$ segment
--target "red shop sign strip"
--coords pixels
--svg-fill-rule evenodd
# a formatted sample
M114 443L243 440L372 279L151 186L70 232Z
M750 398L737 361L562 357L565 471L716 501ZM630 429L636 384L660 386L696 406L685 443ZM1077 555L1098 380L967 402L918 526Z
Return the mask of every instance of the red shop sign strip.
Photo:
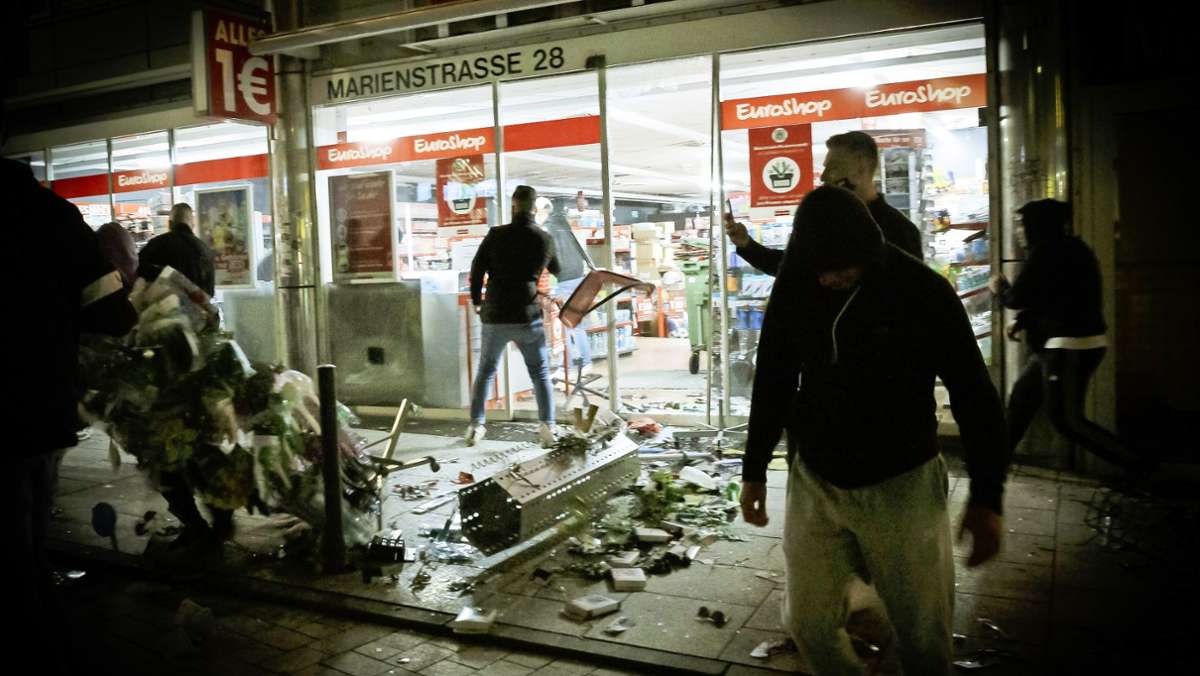
M94 175L55 180L51 182L51 189L61 197L68 198L107 195L109 191L107 173Z
M495 152L493 128L480 128L439 134L402 137L379 143L341 143L318 147L317 164L321 170L394 163L427 159L441 159ZM597 115L511 125L504 127L505 151L516 152L548 148L595 144L600 142L600 125Z
M261 178L268 176L268 155L260 155L210 160L177 165L175 172L175 185L189 185L193 184Z
M268 155L262 154L253 156L226 158L177 165L175 169L175 186L261 178L268 176ZM150 189L166 188L170 185L168 168L114 172L112 188L115 194ZM106 195L109 189L106 173L51 181L53 192L64 198Z
M742 129L919 112L983 107L987 105L986 74L961 76L885 84L870 88L850 88L729 100L722 102L722 129Z

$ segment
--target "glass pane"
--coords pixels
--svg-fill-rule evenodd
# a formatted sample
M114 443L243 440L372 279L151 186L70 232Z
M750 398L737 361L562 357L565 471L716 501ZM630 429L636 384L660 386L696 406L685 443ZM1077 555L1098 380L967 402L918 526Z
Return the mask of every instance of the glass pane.
M873 190L858 190L870 203L879 200L897 209L920 229L924 259L960 289L986 359L990 360L991 299L977 288L988 279L988 220L987 133L980 123L979 107L984 105L984 31L978 24L817 43L724 56L721 63L722 132L724 187L739 220L746 223L753 237L769 247L783 249L790 234L793 211L804 191L820 183L830 136L859 130L873 137L879 151ZM733 255L729 271L731 340L752 345L773 278ZM775 161L780 154L796 160L802 185L773 200L772 175L763 164ZM782 137L801 135L810 143L809 150L796 155L773 149L769 140L777 133ZM797 112L819 101L826 105ZM955 87L943 97L942 87ZM916 97L919 88L927 98Z
M618 306L619 320L634 322L636 352L621 361L621 396L627 408L661 414L705 415L707 400L708 358L713 337L709 294L712 151L712 59L701 57L614 68L607 72L609 148L617 230L630 236L628 248L618 248L618 267L656 285L654 292L639 292Z
M151 236L167 232L171 202L171 166L167 132L164 131L112 139L112 188L114 197L115 219L135 234L135 240L147 241Z
M66 146L53 147L50 152L51 160L50 175L52 190L77 206L88 224L95 228L112 220L109 191L108 172L107 141L101 140Z
M197 208L197 193L207 195L204 201L216 203L225 192L239 200L238 191L248 191L249 232L230 237L224 230L201 227L200 235L213 247L219 257L227 256L230 260L218 262L218 286L239 281L237 268L245 255L253 271L253 279L266 284L273 282L273 238L267 131L265 126L231 122L182 128L175 130L175 202L185 202ZM217 222L203 214L198 214L203 222Z
M598 267L608 267L607 242L604 231L598 86L596 74L591 72L506 83L500 87L500 117L505 128L504 187L509 195L517 185L531 185L539 193L536 221L551 234L563 268L556 279L544 278L545 288L555 297L567 299L586 275L592 262ZM565 329L553 313L547 327L555 392L564 393L582 384L595 399L608 399L608 312L616 312L618 358L624 360L634 351L631 301L612 302L589 314L577 328ZM523 368L512 370L517 409L536 410L536 403L522 391L528 380ZM617 250L629 250L629 227L614 230Z
M321 239L326 282L420 280L422 330L427 338L424 347L426 392L423 401L432 407L465 409L469 403L471 378L479 362L481 324L470 306L468 276L473 257L489 227L505 221L496 199L493 104L490 86L381 99L314 110L314 131L317 142L317 200ZM488 407L502 409L506 387L501 368ZM391 199L358 199L390 182ZM392 232L381 225L382 215L390 212ZM372 222L360 220L365 208L375 215Z

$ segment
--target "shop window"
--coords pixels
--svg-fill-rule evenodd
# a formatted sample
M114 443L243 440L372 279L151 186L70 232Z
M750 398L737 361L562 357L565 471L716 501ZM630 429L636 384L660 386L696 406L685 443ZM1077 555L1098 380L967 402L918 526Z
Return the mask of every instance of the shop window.
M109 190L109 161L106 141L102 140L64 146L57 146L50 149L50 169L49 176L51 188L58 194L79 208L84 220L95 229L113 219Z
M187 202L196 210L198 233L214 250L216 255L218 286L230 287L272 283L274 271L272 198L269 174L267 127L231 121L215 124L175 129L174 202Z
M111 187L113 194L114 219L130 231L137 242L144 243L155 235L167 232L171 204L171 168L168 135L165 131L112 139L112 170Z
M33 152L23 153L7 156L7 158L24 164L29 167L35 179L45 185L47 184L47 169L44 151L31 151Z
M612 68L607 73L608 131L615 222L619 231L629 230L628 243L616 251L618 268L656 285L653 292L638 291L618 304L619 326L627 322L633 327L638 351L621 361L622 395L628 404L648 412L705 414L709 347L713 342L708 276L712 259L709 240L712 202L712 58L700 57Z

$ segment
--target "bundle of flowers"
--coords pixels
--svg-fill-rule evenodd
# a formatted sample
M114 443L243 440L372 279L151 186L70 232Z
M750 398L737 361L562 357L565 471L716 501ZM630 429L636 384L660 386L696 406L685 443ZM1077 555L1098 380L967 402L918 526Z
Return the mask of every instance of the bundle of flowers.
M324 512L319 404L312 380L302 373L260 363L251 364L231 335L220 330L219 313L206 294L175 270L167 267L152 284L140 279L129 297L140 317L136 327L122 339L88 335L81 348L81 375L86 388L81 404L86 417L105 428L117 446L135 457L138 465L156 485L163 474L183 474L205 504L227 509L250 508L266 513L284 512L302 518L318 532L323 531ZM339 404L339 440L344 492L344 530L348 544L365 544L373 533L380 477L363 450L366 442L350 428L357 422L348 408Z

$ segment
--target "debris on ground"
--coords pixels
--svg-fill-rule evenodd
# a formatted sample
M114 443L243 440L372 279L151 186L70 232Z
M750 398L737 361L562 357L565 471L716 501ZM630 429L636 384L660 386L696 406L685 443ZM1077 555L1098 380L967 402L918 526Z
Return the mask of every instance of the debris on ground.
M600 594L592 594L569 601L564 608L563 613L572 620L585 621L619 611L620 602Z
M467 606L462 608L456 618L448 624L456 634L485 634L489 632L495 621L497 613L495 609L486 611L478 607Z
M672 538L671 534L664 530L658 528L640 527L634 529L634 534L638 541L644 543L662 543L669 542Z
M619 635L628 629L636 626L636 622L632 619L626 616L619 616L603 628L603 632L608 635L613 636Z
M628 592L641 591L645 589L647 581L645 571L640 568L631 568L614 568L609 571L613 585L613 590L619 592Z
M432 489L436 487L439 482L439 479L430 479L425 481L413 484L403 484L394 486L392 489L395 494L402 499L407 501L411 501L428 499L432 493Z
M641 556L640 552L636 550L630 550L611 555L606 559L606 563L613 569L634 567Z
M460 471L457 478L450 480L452 483L460 485L467 485L475 483L475 479L472 473L464 471Z
M780 639L765 640L760 643L751 651L750 656L759 659L766 659L778 654L797 652L797 646L791 638L782 638Z
M973 652L954 661L954 666L966 670L974 670L985 669L1002 663L1014 657L1013 653L1003 650L988 648L984 648Z
M663 429L662 425L651 418L646 416L633 416L627 422L629 428L637 432L644 437L654 437L661 433Z
M144 513L143 517L136 522L134 528L136 536L144 536L150 533L150 525L155 519L157 515L156 511L151 510Z
M695 467L691 466L684 466L679 473L679 478L704 490L713 491L717 490L717 484L715 479L706 473Z
M216 628L216 622L215 617L211 609L196 603L190 599L185 598L178 607L175 617L175 624L184 630L189 638L195 642L202 642L208 639L214 632Z
M724 626L728 622L728 618L724 612L720 610L711 610L706 606L701 606L698 610L696 620L710 622L719 628Z

